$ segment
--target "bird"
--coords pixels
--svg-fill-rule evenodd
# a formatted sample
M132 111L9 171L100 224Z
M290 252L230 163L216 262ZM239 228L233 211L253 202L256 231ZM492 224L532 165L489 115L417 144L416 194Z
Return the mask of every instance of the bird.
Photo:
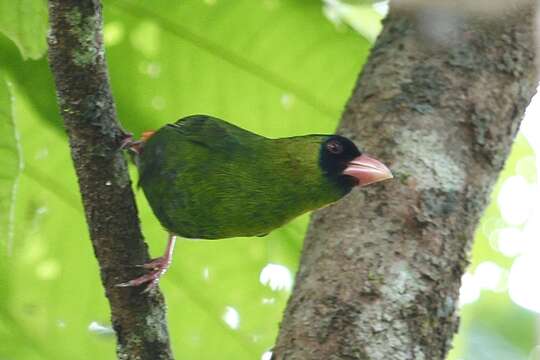
M147 283L149 288L154 287L171 264L174 245L177 236L195 239L222 239L234 237L250 237L263 236L284 225L301 214L324 207L341 199L357 186L364 186L392 178L392 173L383 163L361 152L351 140L341 135L327 135L313 134L271 139L246 130L219 118L207 115L191 115L153 131L144 132L140 141L134 141L128 136L121 147L133 150L139 174L138 185L143 191L153 212L169 236L165 254L142 266L150 271L138 278L122 283L117 286L137 286Z

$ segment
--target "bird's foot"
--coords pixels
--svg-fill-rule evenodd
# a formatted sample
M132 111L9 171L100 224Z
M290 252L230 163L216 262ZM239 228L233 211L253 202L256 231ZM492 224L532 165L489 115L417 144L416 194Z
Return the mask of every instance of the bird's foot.
M140 154L145 143L156 131L146 131L141 134L141 140L134 140L132 133L126 133L124 138L122 140L120 145L120 149L128 149L132 151L137 154Z
M115 285L118 287L136 287L144 284L148 284L144 291L146 292L150 291L157 286L162 275L166 273L171 263L171 258L167 256L163 256L152 260L145 264L138 266L151 270L148 273L139 277L126 282Z
M136 287L144 284L148 284L144 292L149 292L157 286L162 275L164 275L168 269L172 261L172 256L176 238L174 234L169 234L167 246L163 256L156 258L145 264L137 266L150 270L148 273L132 280L115 285L118 287Z
M125 137L123 138L121 142L120 147L121 150L125 150L127 149L132 151L137 154L139 154L141 150L142 145L144 141L140 140L134 140L133 135L128 133L127 133Z

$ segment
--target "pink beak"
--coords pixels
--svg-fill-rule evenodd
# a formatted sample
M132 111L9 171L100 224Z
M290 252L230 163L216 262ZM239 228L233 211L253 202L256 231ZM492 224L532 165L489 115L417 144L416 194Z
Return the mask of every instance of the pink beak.
M382 163L379 161L366 155L361 155L349 162L347 168L343 172L343 174L355 177L358 181L358 186L364 186L384 180L393 178L391 171Z

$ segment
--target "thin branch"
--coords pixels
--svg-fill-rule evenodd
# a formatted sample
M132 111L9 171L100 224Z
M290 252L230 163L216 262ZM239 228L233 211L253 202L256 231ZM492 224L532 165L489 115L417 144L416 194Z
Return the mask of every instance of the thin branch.
M49 0L49 15L51 28L48 40L50 65L55 78L60 109L69 138L72 157L75 166L93 247L100 267L101 277L111 309L113 327L116 332L118 344L117 351L119 359L172 359L167 328L164 299L158 291L144 295L138 288L119 288L114 286L139 275L142 270L132 265L145 263L148 259L148 252L141 233L136 207L125 160L118 146L124 134L116 119L116 112L110 89L103 45L101 4L99 0Z

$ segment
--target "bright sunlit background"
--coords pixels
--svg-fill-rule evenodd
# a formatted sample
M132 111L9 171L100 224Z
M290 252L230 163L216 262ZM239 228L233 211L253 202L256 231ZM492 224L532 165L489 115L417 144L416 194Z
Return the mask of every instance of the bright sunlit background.
M363 1L221 0L155 0L150 3L131 0L105 0L105 38L112 85L122 125L137 134L192 113L207 113L222 117L250 130L272 137L333 131L371 45L381 28L380 19L388 9L387 3ZM28 0L25 12L11 12L10 1L0 0L0 57L0 259L0 360L69 359L113 359L115 350L108 309L88 236L65 136L57 111L51 77L45 59L45 13L43 0ZM224 359L269 360L281 315L292 287L308 216L304 216L264 238L217 241L180 241L177 245L174 264L161 283L169 309L170 334L177 359ZM493 193L492 200L477 231L470 266L463 278L460 300L461 326L448 360L539 360L540 266L540 188L539 184L540 124L540 98L535 98L528 110L509 159ZM154 255L162 253L166 238L140 191L136 194L145 235ZM435 38L455 25L455 17L432 14L425 26Z
M477 230L472 255L472 263L462 280L462 285L460 293L461 331L454 341L455 348L449 359L511 359L536 360L540 359L540 328L540 288L537 283L540 272L540 194L538 165L540 150L540 98L537 94L528 108L509 158L492 195L492 201L485 213Z

